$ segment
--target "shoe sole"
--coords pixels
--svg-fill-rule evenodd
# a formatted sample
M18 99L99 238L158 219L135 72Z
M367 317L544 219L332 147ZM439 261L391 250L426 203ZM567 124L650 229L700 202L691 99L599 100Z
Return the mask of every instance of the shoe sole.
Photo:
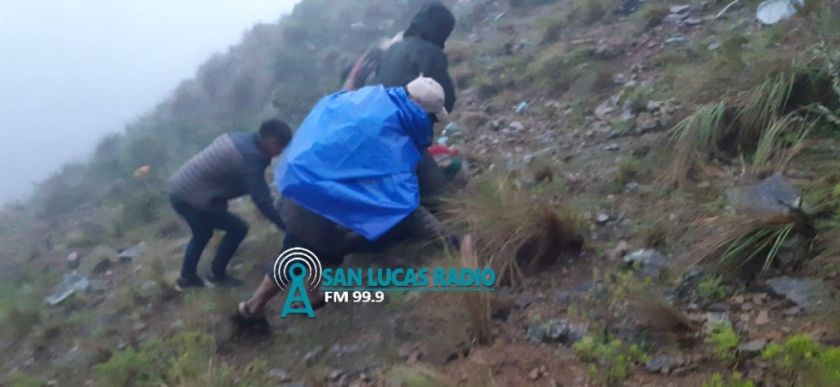
M189 289L194 289L211 288L215 288L216 286L208 281L204 281L204 286L192 286L182 287L176 283L174 286L174 288L177 292L182 293L186 292Z

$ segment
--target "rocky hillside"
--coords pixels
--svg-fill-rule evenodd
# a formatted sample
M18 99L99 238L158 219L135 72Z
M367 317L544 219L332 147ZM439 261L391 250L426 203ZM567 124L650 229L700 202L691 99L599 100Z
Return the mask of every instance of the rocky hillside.
M213 289L179 295L170 290L189 232L167 207L163 181L178 164L224 130L248 129L272 114L298 122L318 97L337 88L339 70L369 45L402 29L421 1L356 1L305 0L277 24L255 26L237 46L212 58L153 111L126 126L125 132L103 140L87 163L69 165L40 185L31 201L3 209L0 219L0 310L3 383L14 386L63 385L642 385L719 386L840 384L840 353L836 295L840 246L835 236L840 219L840 177L834 167L840 129L840 2L809 0L791 17L768 26L756 20L757 1L465 0L450 3L459 23L446 49L460 93L452 123L438 129L440 141L458 147L467 160L469 183L444 212L449 222L475 237L479 264L494 266L504 282L493 295L392 294L384 305L330 305L313 320L272 318L272 337L256 338L233 333L227 320L237 300L249 296L250 285L236 291ZM236 273L257 283L262 262L279 251L281 236L258 218L251 204L244 200L233 205L255 225L233 262ZM436 250L410 245L383 258L353 257L352 265L431 265L453 259Z

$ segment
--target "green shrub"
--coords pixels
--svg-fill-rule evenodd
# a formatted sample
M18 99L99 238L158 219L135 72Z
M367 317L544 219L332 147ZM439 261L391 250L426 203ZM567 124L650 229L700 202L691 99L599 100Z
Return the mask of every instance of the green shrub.
M163 375L159 366L151 354L143 351L136 351L132 347L124 350L114 353L110 359L106 362L99 364L94 367L100 385L109 386L127 386L158 385L163 383Z
M784 343L774 343L769 345L762 351L761 358L770 364L770 374L773 382L778 385L789 386L799 385L832 386L840 385L840 347L824 347L807 334L800 334L789 337Z
M618 339L608 340L597 340L590 336L586 336L574 345L574 349L578 357L583 361L591 363L587 368L587 372L592 379L607 385L619 385L629 376L630 368L634 363L642 363L648 361L648 356L635 344L627 344Z
M722 284L722 276L706 275L698 284L696 290L698 296L708 301L715 302L722 300L727 296L727 291Z
M49 384L43 380L20 372L15 372L11 374L6 383L7 383L8 387L45 387Z
M166 385L189 386L245 386L266 384L264 367L248 367L240 372L217 359L215 355L216 349L215 339L211 336L198 332L187 332L165 339L157 339L145 342L138 349L130 348L117 352L106 362L95 366L97 381L104 386L151 386Z
M712 330L706 340L707 344L711 345L714 355L723 362L729 364L734 364L736 357L736 350L740 341L739 337L730 324L718 324L712 328Z
M745 380L741 374L737 372L733 372L728 378L724 378L720 373L716 373L707 381L703 383L703 387L753 387L756 385L751 381Z

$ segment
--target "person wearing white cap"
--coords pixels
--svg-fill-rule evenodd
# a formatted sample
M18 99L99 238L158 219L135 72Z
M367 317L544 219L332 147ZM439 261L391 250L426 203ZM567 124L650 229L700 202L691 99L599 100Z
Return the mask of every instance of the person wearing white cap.
M420 76L407 84L406 89L411 99L417 103L427 112L435 117L437 121L447 121L449 117L448 112L445 107L445 93L443 87L433 79L420 74Z

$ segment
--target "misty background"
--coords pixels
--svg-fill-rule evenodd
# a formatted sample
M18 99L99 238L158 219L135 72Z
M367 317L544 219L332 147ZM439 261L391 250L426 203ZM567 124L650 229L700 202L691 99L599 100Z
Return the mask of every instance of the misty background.
M257 23L273 22L290 11L299 0L218 0L140 1L74 0L60 1L0 1L0 52L4 53L0 67L0 203L22 198L33 189L33 184L47 177L67 161L84 159L104 134L122 131L126 123L152 108L172 91L184 79L192 76L200 64L213 54L238 42L244 31Z

